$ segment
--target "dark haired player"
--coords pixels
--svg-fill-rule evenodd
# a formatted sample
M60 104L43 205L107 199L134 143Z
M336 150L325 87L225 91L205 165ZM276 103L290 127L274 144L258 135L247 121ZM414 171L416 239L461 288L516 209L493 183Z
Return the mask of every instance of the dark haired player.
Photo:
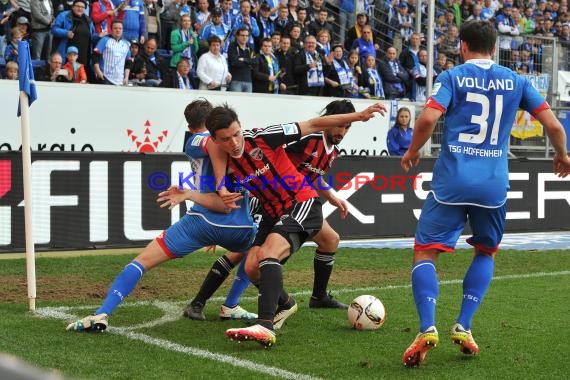
M259 284L258 320L256 324L250 327L226 330L226 336L236 340L254 340L266 346L270 346L276 342L274 327L277 305L289 309L294 308L289 296L283 289L281 264L309 238L313 236L321 229L323 221L320 201L312 186L305 186L307 180L297 171L282 145L296 141L309 134L356 121L366 121L373 117L376 112L384 113L387 109L380 102L360 112L319 117L302 122L277 125L253 131L242 131L237 115L230 107L224 106L214 108L205 123L220 151L211 150L211 155L218 184L222 181L226 173L226 165L235 177L248 180L241 185L249 189L259 200L264 214L252 248L249 252L246 264L246 272L251 281ZM242 197L240 193L231 193L222 187L218 192L228 207L234 207L233 201Z
M307 135L300 139L287 145L286 149L287 155L299 172L312 183L319 194L331 204L339 208L341 214L341 218L345 218L348 212L345 201L334 196L320 177L328 171L338 154L338 146L351 126L350 122L327 130ZM318 244L315 254L314 263L314 277L313 292L309 302L309 308L333 308L348 309L347 305L333 298L327 291L328 283L332 272L336 250L340 240L339 236L324 219L322 229L311 239ZM230 271L244 256L238 253L228 252L214 263L203 282L197 294L184 312L184 316L197 320L205 320L203 309L207 301L217 290L229 275ZM244 268L245 260L239 267L233 283L225 301L221 306L219 314L221 319L256 319L257 315L247 311L239 305L239 299L250 283ZM354 105L348 100L336 100L329 103L322 112L322 116L351 113L355 111ZM166 198L175 205L186 199L185 195L174 188ZM283 314L277 315L275 321L280 322L273 327L280 327L286 318L297 310L297 305L291 309L283 310ZM252 197L250 207L254 220L261 217L258 199Z
M468 241L474 248L474 258L464 277L462 304L456 323L451 328L450 337L463 354L474 355L480 351L471 334L471 321L485 295L493 276L494 258L503 235L506 212L507 191L509 187L507 153L509 137L518 108L528 111L544 126L555 150L553 170L562 178L570 174L570 159L567 154L564 129L544 99L525 77L494 63L491 59L495 51L497 31L491 23L480 21L471 21L460 25L460 52L465 63L440 74L422 113L416 121L410 147L401 160L402 167L406 172L420 161L419 150L430 137L439 118L445 113L444 135L440 154L433 169L432 189L424 204L416 231L412 275L412 291L420 321L419 332L401 359L407 368L422 364L427 352L438 344L439 338L435 323L435 312L438 295L438 283L435 264L441 251L452 252L468 218L473 235Z

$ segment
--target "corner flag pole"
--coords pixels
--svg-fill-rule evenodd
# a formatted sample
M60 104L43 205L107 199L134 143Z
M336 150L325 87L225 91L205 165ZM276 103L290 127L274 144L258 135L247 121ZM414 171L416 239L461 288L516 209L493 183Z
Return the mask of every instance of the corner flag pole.
M29 138L29 101L26 92L20 92L21 116L22 148L23 183L24 189L25 232L27 286L29 302L29 311L35 311L36 289L35 260L35 251L33 235L32 208L31 173L31 152Z
M30 312L35 310L36 292L35 257L35 252L33 234L31 176L31 149L29 135L29 108L31 104L37 97L31 60L28 42L20 41L18 45L18 61L20 70L19 77L19 85L20 90L19 101L18 116L21 116L22 152L25 222L26 259L27 286Z

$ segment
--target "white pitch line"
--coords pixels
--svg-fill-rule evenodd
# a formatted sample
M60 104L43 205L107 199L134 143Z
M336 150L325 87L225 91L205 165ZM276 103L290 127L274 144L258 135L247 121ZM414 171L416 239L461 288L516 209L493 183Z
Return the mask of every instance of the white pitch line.
M144 328L151 328L157 326L180 319L180 307L172 303L173 302L154 301L152 305L162 310L164 313L162 317L142 324L125 327L122 329L131 331Z
M176 305L184 304L188 301L174 302L150 301L138 301L123 304L122 307L131 306L152 305L164 311L163 317L143 324L126 327L108 327L108 332L136 340L168 350L220 362L276 377L298 380L321 380L319 378L284 370L276 367L266 366L249 360L239 359L229 355L218 354L198 348L185 346L166 340L151 337L147 335L134 332L135 329L146 328L177 320L182 316ZM69 313L70 310L87 309L94 309L98 306L92 306L70 307L64 306L62 307L49 307L36 309L36 314L51 318L69 320L78 319L75 315ZM516 279L562 276L570 276L570 270L552 272L539 272L498 276L494 277L492 281L500 281ZM342 294L347 293L389 290L410 288L412 284L403 284L378 287L345 288L335 289L336 293ZM440 285L462 284L462 279L440 281ZM290 293L294 296L300 296L311 295L310 290ZM224 301L224 297L213 297L211 301ZM258 297L242 297L242 299L254 300Z
M286 379L303 380L320 380L320 378L310 376L285 370L275 367L267 366L248 360L235 358L234 356L220 354L197 348L184 346L167 340L150 337L150 336L118 328L109 327L109 331L131 339L136 340L168 350L189 355L212 360L232 365L232 366L244 368L248 370Z
M244 368L251 371L285 379L300 380L323 380L320 378L289 371L276 367L268 366L244 359L240 359L229 355L219 354L206 350L193 347L184 346L164 339L154 338L147 335L132 331L135 326L125 327L115 327L109 326L105 332L122 336L167 350L201 358L208 359L238 367ZM37 314L46 317L69 320L79 319L77 317L64 311L71 308L64 307L48 307L35 310ZM165 307L168 303L164 302L159 302L152 305ZM135 327L149 326L153 323L140 325ZM177 319L180 318L180 310L178 309ZM164 322L164 318L158 319Z

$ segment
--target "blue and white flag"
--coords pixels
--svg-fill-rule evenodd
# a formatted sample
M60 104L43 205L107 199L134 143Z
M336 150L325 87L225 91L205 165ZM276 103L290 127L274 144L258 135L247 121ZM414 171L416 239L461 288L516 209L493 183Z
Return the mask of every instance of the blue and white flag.
M392 127L395 125L397 116L398 108L398 101L396 100L391 100L390 103L390 127Z
M37 99L37 95L35 83L32 63L29 46L28 42L20 41L18 44L18 55L19 77L19 89L27 94L30 106ZM21 105L19 101L18 106L17 116L21 116Z

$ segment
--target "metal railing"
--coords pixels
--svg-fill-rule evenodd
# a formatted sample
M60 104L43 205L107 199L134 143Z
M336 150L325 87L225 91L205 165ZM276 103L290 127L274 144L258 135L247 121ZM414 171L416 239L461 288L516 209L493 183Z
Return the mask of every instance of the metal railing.
M558 38L527 35L513 37L500 35L498 39L496 53L494 58L495 62L512 69L527 77L552 106L553 111L558 115L562 112L570 111L570 107L559 103L558 82L557 74L560 69L567 70L570 66L568 59L570 50L558 43ZM542 128L538 123L534 124L529 115L522 113L517 117L509 143L509 156L536 157L548 157L552 155L553 151L550 143ZM441 119L432 136L432 154L437 155L440 148L442 134L443 122Z
M570 111L570 104L564 104L559 101L557 74L559 70L570 70L570 48L561 45L556 37L547 37L531 35L522 35L516 36L500 35L497 42L496 54L494 58L495 62L512 69L528 77L547 100L555 113ZM528 131L517 137L516 126L509 142L509 152L510 156L547 157L552 156L553 150L543 130L539 135L530 136ZM372 0L368 13L375 37L380 44L381 49L385 50L387 41L392 41L390 36L400 32L388 24L386 10L382 4L376 7ZM325 5L332 19L334 29L331 42L342 41L341 37L355 24L357 11L357 1L355 0L355 11L347 16L345 33L341 33L339 1L331 0L326 0ZM440 120L432 136L431 143L431 154L437 156L439 151L442 137L443 120ZM522 129L532 129L532 123L528 115L519 114L517 122ZM423 108L423 103L414 103L417 116ZM426 34L426 24L421 22L421 32ZM420 24L416 22L416 27Z

